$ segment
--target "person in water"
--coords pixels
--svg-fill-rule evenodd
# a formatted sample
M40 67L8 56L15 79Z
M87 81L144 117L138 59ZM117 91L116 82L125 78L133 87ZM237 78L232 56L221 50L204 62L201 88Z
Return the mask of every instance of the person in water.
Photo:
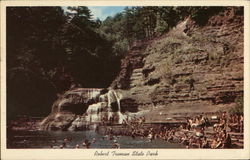
M93 138L92 141L92 143L95 143L96 142L96 138Z
M77 144L75 148L75 149L79 149L80 148L78 144Z
M118 140L114 140L114 144L113 142L112 147L113 148L119 149L120 148L120 144L116 141Z
M91 143L86 139L83 143L83 147L90 148Z

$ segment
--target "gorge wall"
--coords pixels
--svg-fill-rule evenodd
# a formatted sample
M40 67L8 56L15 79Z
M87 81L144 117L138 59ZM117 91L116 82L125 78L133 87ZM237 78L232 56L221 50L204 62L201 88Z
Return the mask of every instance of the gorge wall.
M106 117L110 118L110 113L118 117L117 123L121 123L120 119L124 115L144 115L147 121L153 121L166 120L166 117L172 117L185 114L185 116L197 113L214 113L218 111L226 111L235 106L235 98L243 96L243 65L244 59L243 54L244 48L243 17L239 15L233 8L229 8L224 12L210 18L205 26L197 26L189 17L184 21L179 23L177 26L161 37L135 42L128 53L124 57L121 62L121 70L117 77L106 91L99 89L94 96L83 96L83 89L75 90L71 100L68 96L68 91L54 103L51 114L41 122L42 129L62 129L62 127L72 130L72 126L79 122L85 124L90 121L96 116L94 122L100 122L102 117ZM83 101L77 101L78 97L82 97ZM93 115L92 119L88 115ZM89 111L92 107L93 111ZM78 115L81 115L80 119Z
M122 61L121 70L120 74L110 87L121 90L126 98L122 102L122 107L129 108L137 106L139 111L149 111L149 117L158 117L150 120L161 120L159 113L162 115L171 114L202 112L213 112L227 110L235 106L235 98L243 96L243 34L243 17L237 15L237 13L233 8L229 8L224 12L209 19L207 25L202 27L198 26L189 18L179 24L167 34L159 38L137 43L125 57ZM159 116L151 116L154 112Z

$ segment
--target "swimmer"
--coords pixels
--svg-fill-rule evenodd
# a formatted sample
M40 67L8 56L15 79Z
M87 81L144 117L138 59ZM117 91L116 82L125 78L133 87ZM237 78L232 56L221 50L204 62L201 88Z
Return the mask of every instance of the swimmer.
M84 142L82 143L83 147L86 147L86 143Z
M96 139L94 137L92 140L92 143L95 143L96 141Z
M114 140L114 142L112 146L112 148L120 149L118 148L120 148L120 144L116 141L118 140Z
M77 144L75 148L75 149L79 149L80 148L78 144Z
M85 143L86 148L90 148L91 143L86 139L84 143Z
M153 135L150 133L147 138L150 140L148 141L152 141L153 139Z
M52 143L57 143L57 140L55 138L53 141L52 139Z

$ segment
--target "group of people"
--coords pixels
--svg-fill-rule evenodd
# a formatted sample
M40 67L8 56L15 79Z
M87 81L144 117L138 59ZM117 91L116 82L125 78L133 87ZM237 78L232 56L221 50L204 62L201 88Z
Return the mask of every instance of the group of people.
M68 148L69 144L72 140L72 138L64 138L61 144L60 146L59 144L59 147L57 145L57 141L56 139L52 140L52 144L49 146L52 148L60 148L61 149ZM83 140L82 147L82 148L86 148L86 149L90 148L91 144L94 143L95 143L96 139L94 138L93 137L92 141L90 141L87 139ZM80 148L80 145L78 144L76 144L75 148L78 149Z
M61 143L62 144L58 145L58 141L56 139L52 140L52 145L51 143L50 148L54 148L54 149L58 148L62 149L66 148L70 148L71 146L72 138L64 138ZM91 138L93 139L89 141L88 139L84 139L82 144L77 144L75 145L75 149L80 149L80 148L84 149L88 149L91 148L91 145L97 142L96 138ZM105 140L103 139L110 140L111 144L110 145L111 148L116 148L116 149L120 148L120 143L119 145L118 140L119 136L115 137L117 136L103 136L102 139L98 139L101 140Z
M232 114L229 116L228 123L228 127L233 131L243 133L244 119L244 118L243 114L238 115L236 114Z
M110 129L107 130L106 134L111 135L117 135L130 136L133 138L137 137L146 138L150 141L158 138L162 139L171 143L180 143L186 146L186 148L232 148L232 141L231 136L228 132L236 132L243 133L243 115L239 115L233 114L229 115L224 112L216 116L212 116L210 119L205 116L201 115L193 117L194 118L187 117L186 122L181 124L177 126L154 126L148 127L143 125L145 121L145 117L141 117L137 118L135 117L123 124L126 126L126 130L119 130L117 131Z
M188 148L192 147L205 148L214 148L212 149L221 148L231 148L233 144L232 145L232 140L231 136L228 132L238 132L243 133L243 115L231 114L230 115L225 112L221 112L218 116L212 116L210 120L206 117L202 116L198 116L193 119L188 118L187 123L187 129L189 132L194 131L190 133L195 133L195 137L194 134L189 134L189 136L185 135L183 139L183 143L188 146L186 147Z
M226 112L223 112L218 118L218 123L215 123L213 126L213 130L215 133L213 136L211 146L211 148L231 148L232 144L231 139L230 133L229 135L228 131L233 132L239 133L243 133L243 124L244 119L242 114L233 114L227 115Z
M231 148L233 144L232 141L231 132L243 133L243 115L239 115L233 114L229 115L225 112L224 112L210 118L202 115L192 117L194 118L187 117L185 123L181 123L176 125L148 125L150 124L145 125L146 118L141 116L142 117L134 117L129 119L127 118L123 123L120 129L115 129L112 125L106 126L105 136L103 136L103 140L105 139L110 140L112 148L120 148L120 144L118 142L119 136L130 136L133 138L140 137L149 141L153 141L155 139L161 139L171 143L179 143L183 144L187 148L210 148L214 149L221 148ZM90 141L86 139L82 142L82 147L78 144L74 147L77 148L90 148L91 144L95 143L96 139L94 138ZM59 148L66 148L67 144L71 139L65 138Z

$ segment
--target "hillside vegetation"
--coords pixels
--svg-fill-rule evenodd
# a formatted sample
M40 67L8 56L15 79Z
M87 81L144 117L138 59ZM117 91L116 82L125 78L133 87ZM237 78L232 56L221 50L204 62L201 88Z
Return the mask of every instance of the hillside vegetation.
M228 8L222 11L217 15L210 17L204 26L198 25L191 17L187 18L161 37L139 42L132 48L122 61L121 70L120 74L112 84L111 87L119 90L123 93L124 97L121 104L126 108L133 106L138 108L141 112L150 111L148 116L159 120L169 114L175 115L201 113L205 112L230 111L238 112L243 110L239 108L239 98L242 103L243 89L243 16L234 8ZM237 105L239 109L234 109ZM156 117L151 115L156 113Z
M102 88L109 87L122 90L125 98L122 103L123 107L139 106L140 110L148 109L147 105L163 105L175 103L200 102L208 104L221 104L234 102L235 98L243 94L243 7L128 7L121 13L102 21L93 19L91 11L86 7L69 7L67 13L60 7L8 7L7 12L7 101L8 119L20 114L26 114L34 116L43 116L49 114L51 106L57 95L62 94L71 87Z

